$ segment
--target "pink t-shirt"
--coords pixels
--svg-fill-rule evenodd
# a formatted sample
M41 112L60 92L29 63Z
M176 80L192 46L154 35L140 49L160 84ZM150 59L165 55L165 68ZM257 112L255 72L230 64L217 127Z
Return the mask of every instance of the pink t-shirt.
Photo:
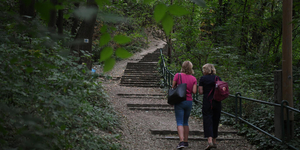
M193 85L197 85L197 81L195 77L192 75L188 75L183 73L179 73L181 74L182 83L186 83L187 84L186 95L186 99L187 101L191 101L193 100L192 97L192 93ZM173 81L176 81L177 84L181 84L181 83L178 73L176 73L174 77Z

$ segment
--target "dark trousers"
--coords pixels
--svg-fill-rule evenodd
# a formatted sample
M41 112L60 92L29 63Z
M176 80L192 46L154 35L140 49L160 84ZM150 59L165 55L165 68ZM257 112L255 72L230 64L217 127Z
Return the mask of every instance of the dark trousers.
M213 100L212 103L212 105L209 101L205 101L203 104L202 111L203 115L203 119L204 135L205 138L211 137L216 138L218 137L218 128L220 119L222 104L221 106L221 102L218 102Z

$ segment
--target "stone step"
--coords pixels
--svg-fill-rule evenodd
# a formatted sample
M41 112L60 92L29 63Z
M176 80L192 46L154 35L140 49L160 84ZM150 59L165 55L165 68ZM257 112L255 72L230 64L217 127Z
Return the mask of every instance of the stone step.
M157 66L158 62L129 62L128 61L127 66L137 65L144 66L142 65L147 66Z
M131 73L127 73L129 74L125 74L120 78L123 79L121 78L126 79L130 78L132 79L136 78L137 79L142 79L140 78L147 79L154 79L159 80L160 78L161 77L157 74L143 74Z
M241 138L226 138L218 137L217 140L220 141L225 141L223 140L228 141L241 140ZM207 141L207 138L199 137L191 137L189 136L188 140L201 141ZM174 140L179 140L179 137L167 136L165 137L157 137L157 139Z
M158 94L133 94L121 93L116 94L119 96L148 96L146 97L151 96L164 96L165 94L164 93Z
M143 87L152 88L156 87L156 88L161 86L158 84L127 84L129 83L123 84L121 82L120 86L133 87Z
M159 82L155 81L149 82L151 81L131 81L133 82L128 81L124 81L122 82L121 80L121 84L138 84L136 85L141 84L159 84Z
M140 107L173 107L171 105L167 104L127 104L127 107L137 107L135 108Z
M150 111L174 111L174 109L171 105L165 104L127 104L127 107L131 110L135 110Z
M147 65L143 65L136 64L132 65L128 65L126 66L128 70L129 69L143 67L144 69L148 69L151 68L151 69L159 67L156 65L149 65L151 64Z
M147 74L156 74L160 73L156 70L146 70L132 69L127 69L123 72L126 73L130 73L128 74L132 73Z
M158 83L158 79L156 78L152 78L142 77L140 78L123 78L122 77L121 82L153 82Z
M141 70L146 71L158 71L157 68L158 67L152 67L142 66L139 66L135 67L128 67L124 70L128 70L139 71Z
M149 111L174 111L174 108L129 108L129 110L134 110Z
M151 134L158 135L176 135L179 133L175 130L160 130L150 129L151 133ZM203 129L202 131L198 130L191 130L193 131L189 131L189 135L203 135L204 133ZM235 131L218 131L218 132L220 135L225 134L236 134L239 132Z
M167 96L164 94L116 94L119 96L125 98L142 98L157 99L163 99Z

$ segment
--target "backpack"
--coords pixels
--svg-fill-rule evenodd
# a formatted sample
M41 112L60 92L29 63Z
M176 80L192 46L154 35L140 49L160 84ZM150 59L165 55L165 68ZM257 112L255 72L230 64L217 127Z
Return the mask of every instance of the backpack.
M223 81L220 81L218 76L216 76L215 79L215 89L214 93L213 98L215 101L221 101L225 99L229 96L229 90L228 83ZM209 94L208 96L210 95L213 90L214 89L212 89Z

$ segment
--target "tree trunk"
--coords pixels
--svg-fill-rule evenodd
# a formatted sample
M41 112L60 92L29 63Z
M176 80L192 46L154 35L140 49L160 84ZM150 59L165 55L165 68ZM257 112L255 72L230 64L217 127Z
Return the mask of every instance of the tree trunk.
M48 23L48 27L51 33L55 33L56 31L56 24L57 12L55 8L54 7L51 11L50 9L50 18ZM57 5L57 0L51 0L51 2L53 5L53 6Z
M32 0L28 2L26 2L23 0L19 0L19 4L20 4L19 8L19 12L20 16L24 19L30 19L30 20L34 18L35 18L36 15L34 7L35 3L35 0ZM26 17L28 16L32 18L30 18Z
M171 33L169 37L166 36L166 39L168 47L168 55L169 59L168 60L169 64L171 64L171 58L172 52L171 54L172 50L172 44L171 46L172 42L172 40ZM170 1L172 6L173 3L173 0Z
M74 41L76 41L76 44L73 44L71 47L71 53L76 55L80 58L78 62L80 64L85 63L88 69L92 70L92 56L88 57L83 55L85 54L81 52L83 51L87 54L92 55L92 40L94 31L94 27L96 20L97 16L97 12L95 12L89 20L83 20L83 21L79 29ZM98 11L98 7L94 0L87 0L87 7L91 9L97 9ZM73 53L76 52L78 53Z
M63 11L61 8L58 12L57 25L58 30L58 34L63 34L63 18L64 20L63 15ZM61 2L58 4L61 5Z
M77 33L78 23L79 25L78 21L79 22L77 17L73 17L72 20L73 24L71 30L71 35L75 35ZM79 7L79 3L74 3L75 7L78 8Z
M244 9L241 27L242 27L241 34L242 34L241 39L241 45L240 43L242 53L241 54L241 55L246 56L247 46L246 47L247 39L247 34L244 25L245 21L246 13L247 0L245 0L244 5Z

